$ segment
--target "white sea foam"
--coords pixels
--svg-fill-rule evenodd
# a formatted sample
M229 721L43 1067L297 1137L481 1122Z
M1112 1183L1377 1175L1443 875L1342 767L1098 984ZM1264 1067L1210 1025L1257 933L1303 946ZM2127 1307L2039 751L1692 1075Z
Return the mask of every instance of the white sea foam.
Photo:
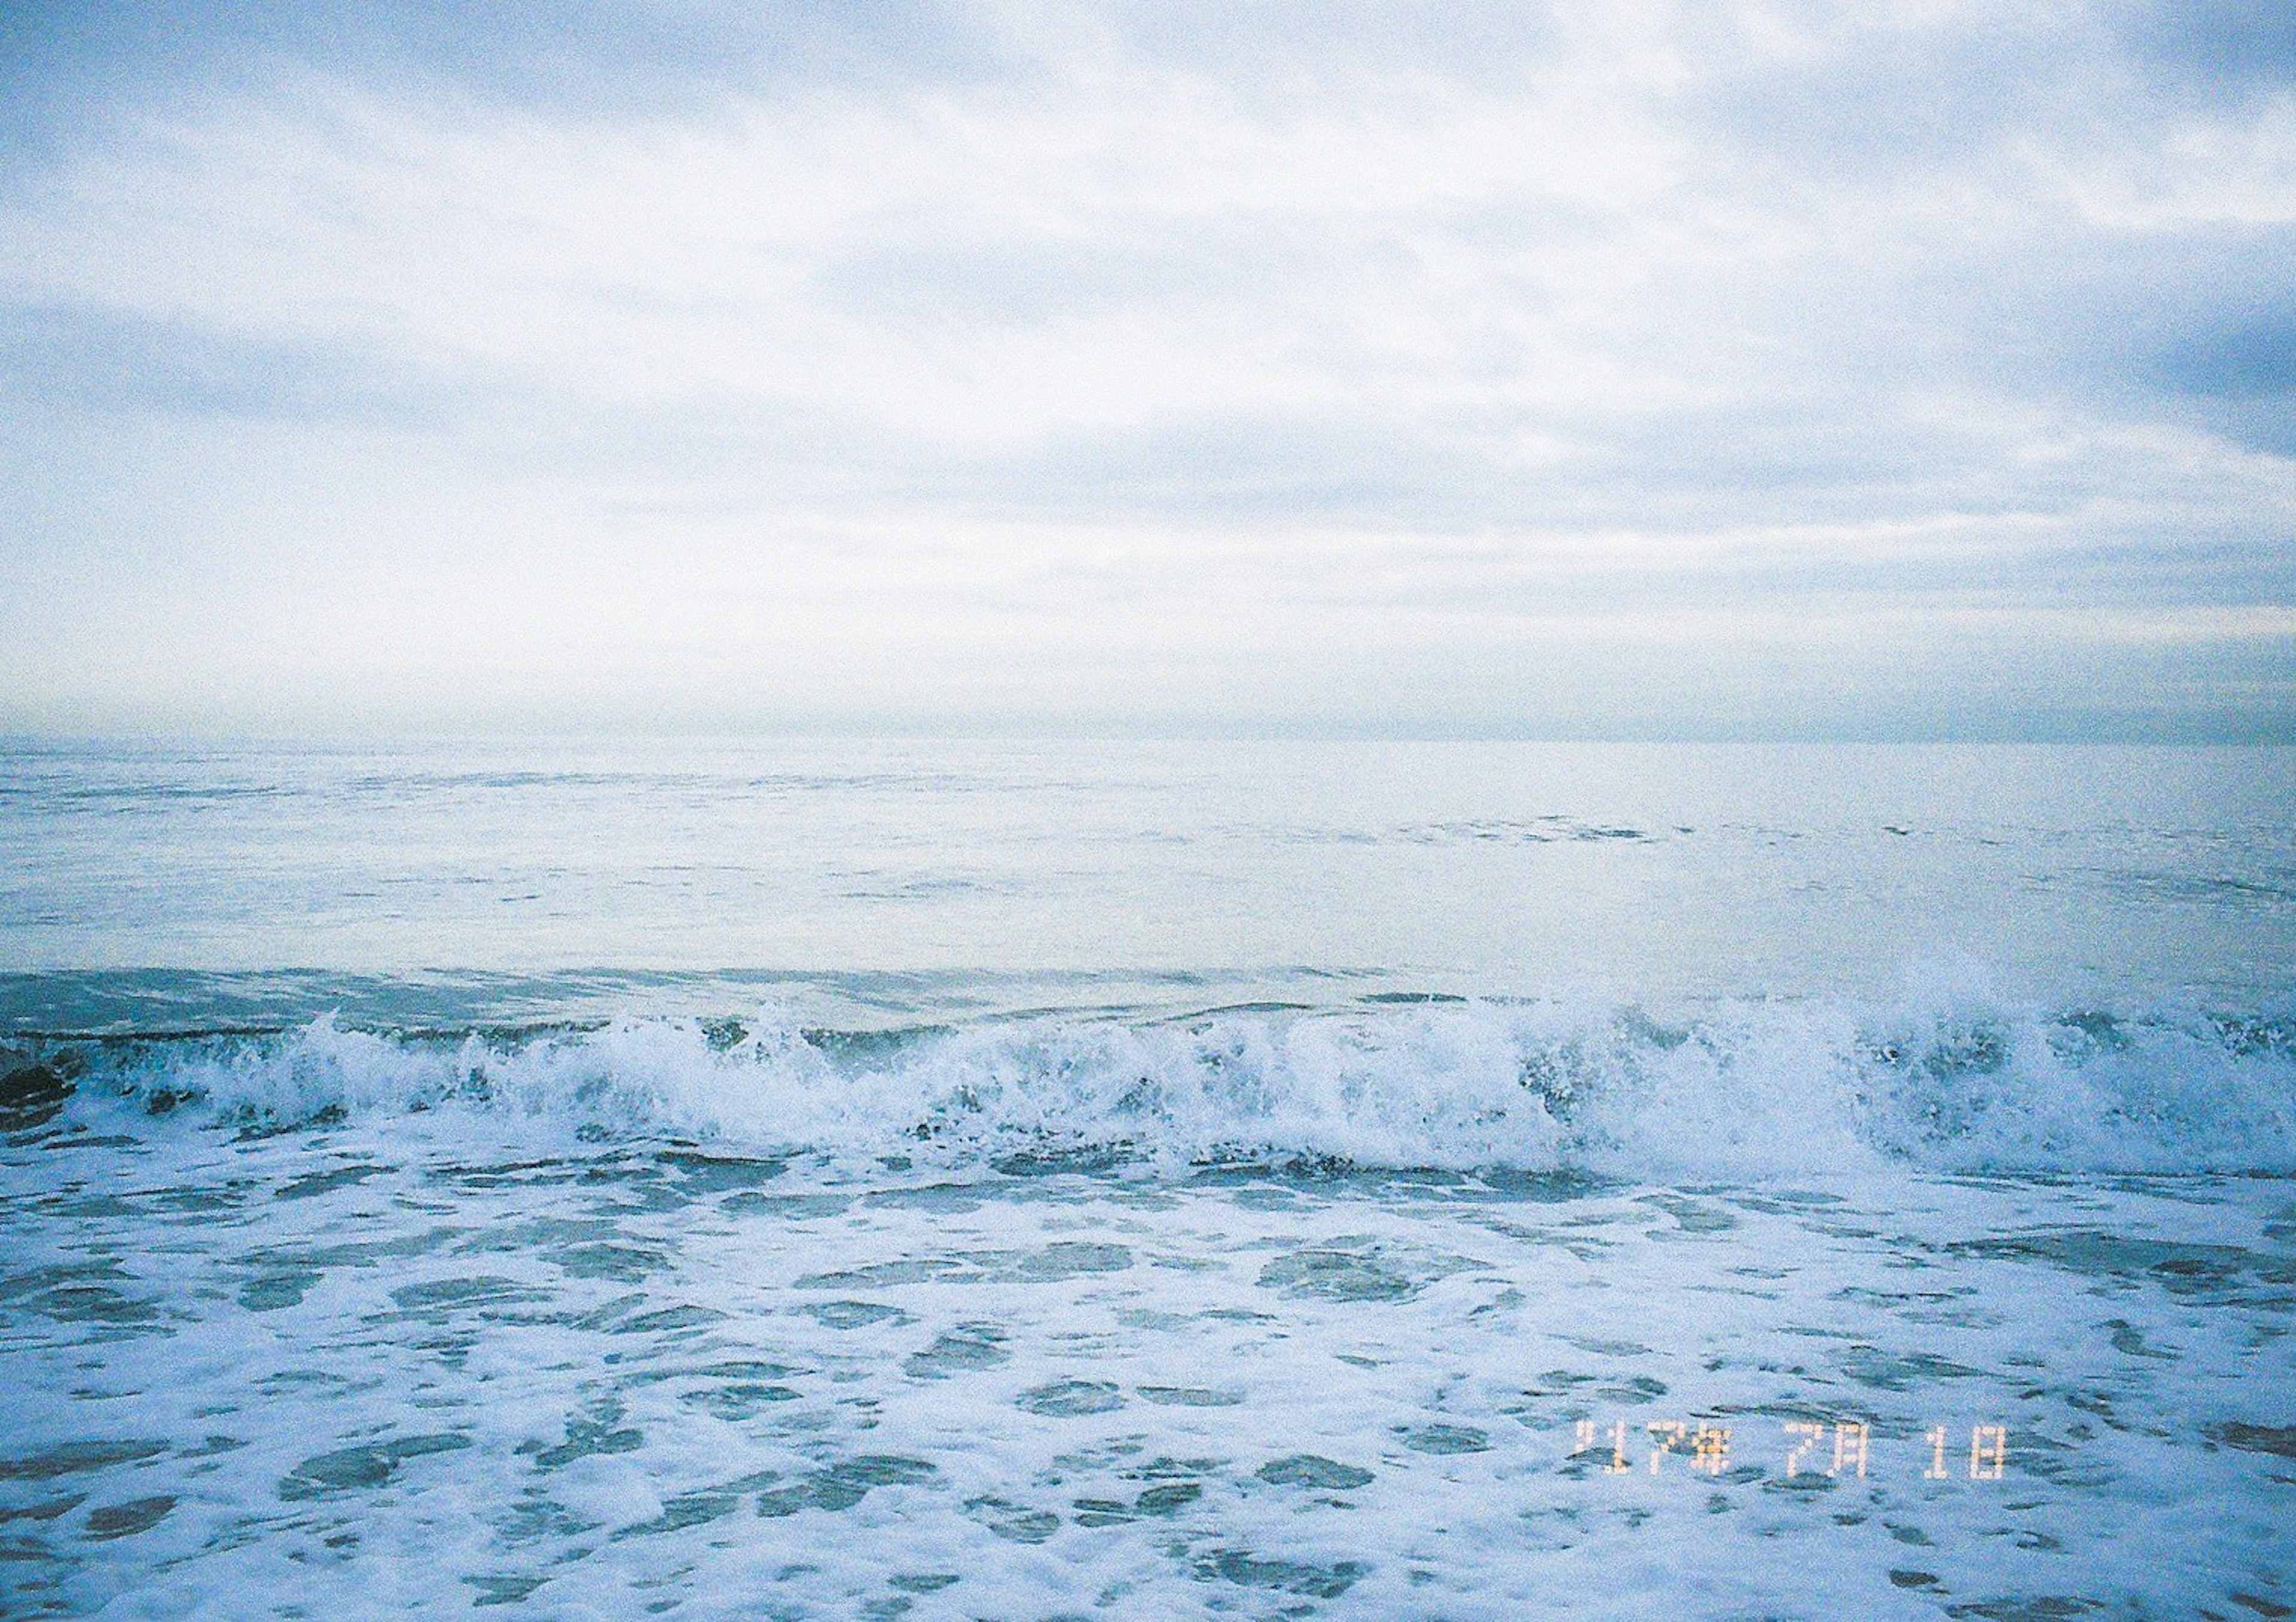
M1231 1012L1150 1022L1052 1016L861 1037L803 1030L771 1012L738 1023L636 1017L579 1030L406 1036L352 1028L328 1018L274 1036L159 1039L110 1051L82 1080L83 1094L122 1094L148 1106L195 1105L215 1118L276 1125L421 1111L480 1111L602 1137L676 1135L716 1139L758 1152L967 1165L1019 1158L1099 1157L1167 1172L1204 1163L1316 1161L1366 1167L1583 1172L1662 1178L1763 1176L1902 1164L1931 1170L2177 1171L2296 1169L2296 1032L2273 1020L2053 1012L1956 997L1876 1011L1838 1004L1742 1003L1668 1025L1631 1007L1498 1003L1306 1012Z

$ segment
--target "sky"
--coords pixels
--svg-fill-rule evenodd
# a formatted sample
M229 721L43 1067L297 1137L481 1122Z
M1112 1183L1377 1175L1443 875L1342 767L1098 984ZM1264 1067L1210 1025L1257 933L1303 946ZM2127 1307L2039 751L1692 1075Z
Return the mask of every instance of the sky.
M2296 741L2296 10L2283 0L1809 0L864 4L13 0L0 27L0 730L36 733L905 732Z

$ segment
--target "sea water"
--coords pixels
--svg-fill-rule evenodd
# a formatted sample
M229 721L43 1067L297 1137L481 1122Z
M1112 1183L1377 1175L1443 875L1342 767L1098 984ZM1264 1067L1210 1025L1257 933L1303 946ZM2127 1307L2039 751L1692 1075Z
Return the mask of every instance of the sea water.
M2276 1617L2296 1593L2296 752L2273 750L804 741L316 748L12 744L0 758L0 1610L10 1615L365 1618L504 1607L542 1617Z

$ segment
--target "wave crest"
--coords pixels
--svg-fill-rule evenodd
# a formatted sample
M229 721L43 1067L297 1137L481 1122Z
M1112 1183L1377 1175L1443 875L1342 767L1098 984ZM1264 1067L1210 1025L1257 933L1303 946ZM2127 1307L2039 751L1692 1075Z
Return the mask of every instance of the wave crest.
M772 1012L742 1022L634 1017L588 1028L415 1035L348 1028L330 1017L285 1032L59 1045L36 1062L77 1074L84 1101L123 1097L156 1114L190 1109L217 1123L279 1127L356 1117L458 1110L534 1120L594 1140L662 1135L725 1140L758 1152L959 1165L1127 1162L1168 1173L1210 1164L1341 1163L1364 1167L1721 1178L1859 1169L1892 1163L1945 1171L2296 1172L2296 1027L2286 1020L2056 1012L1953 1002L1875 1012L1841 1006L1746 1004L1665 1024L1632 1007L1496 1004L1317 1012L1226 1012L1151 1022L1049 1017L882 1033L808 1032Z

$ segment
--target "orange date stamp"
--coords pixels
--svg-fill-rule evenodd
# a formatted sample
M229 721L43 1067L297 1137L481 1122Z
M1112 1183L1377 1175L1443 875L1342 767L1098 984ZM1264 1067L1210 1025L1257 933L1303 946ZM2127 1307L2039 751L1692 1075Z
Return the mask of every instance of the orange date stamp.
M1704 1421L1654 1420L1632 1427L1623 1419L1604 1426L1592 1418L1577 1421L1566 1459L1606 1455L1601 1473L1617 1475L1644 1470L1655 1477L1675 1470L1719 1478L1733 1461L1734 1428ZM1836 1479L1867 1479L1876 1469L1876 1446L1871 1421L1864 1420L1785 1421L1775 1437L1765 1438L1765 1448L1787 1478L1815 1475ZM1915 1459L1924 1480L2002 1481L2008 1471L2009 1438L2005 1425L1978 1422L1968 1427L1965 1455L1957 1427L1940 1425L1925 1429Z

